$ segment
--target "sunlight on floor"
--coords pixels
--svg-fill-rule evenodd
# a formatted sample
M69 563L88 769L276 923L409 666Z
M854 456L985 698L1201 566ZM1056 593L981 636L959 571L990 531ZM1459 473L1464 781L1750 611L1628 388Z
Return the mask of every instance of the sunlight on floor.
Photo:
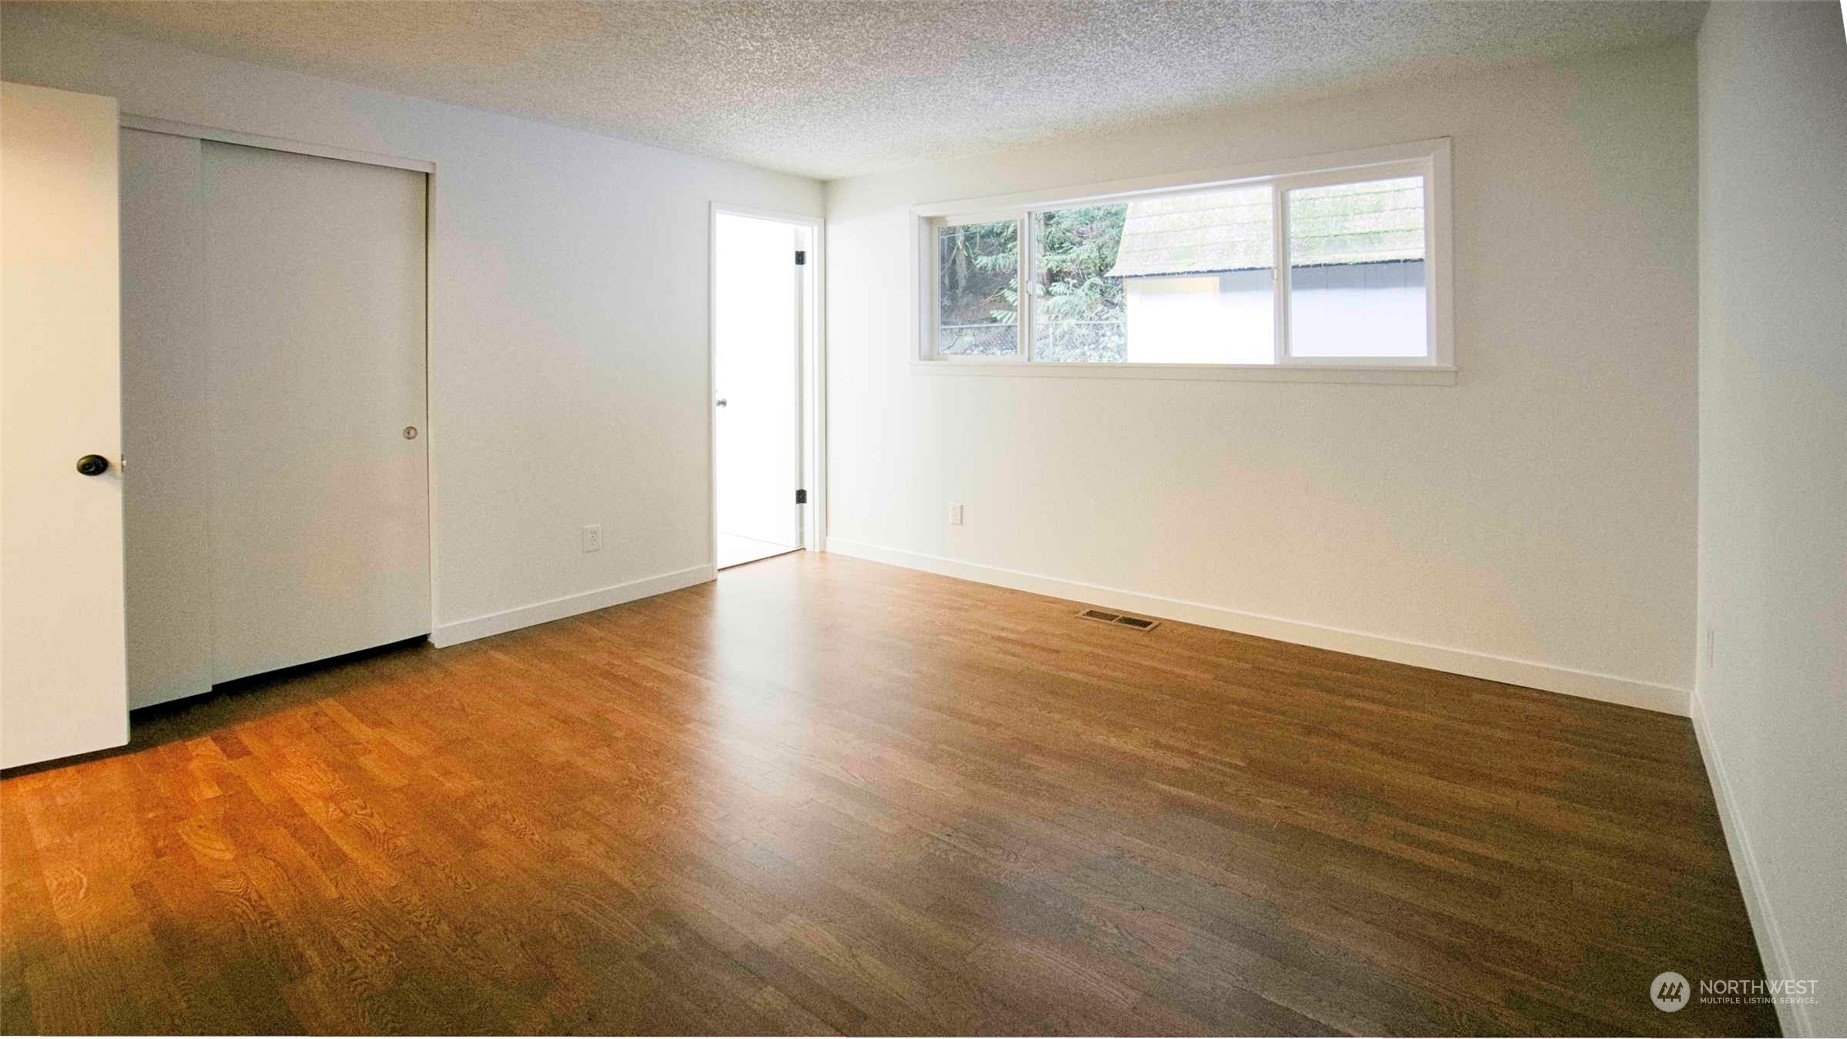
M772 556L799 550L799 546L779 544L731 534L719 533L717 548L717 568L721 569L755 561Z

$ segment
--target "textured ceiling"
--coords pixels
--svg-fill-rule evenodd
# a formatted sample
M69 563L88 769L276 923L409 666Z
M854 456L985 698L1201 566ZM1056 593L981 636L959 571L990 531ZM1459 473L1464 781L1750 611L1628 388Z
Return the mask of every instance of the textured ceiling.
M824 178L838 177L1209 107L1472 63L1575 54L1689 38L1703 17L1704 4L1546 1L1476 2L1156 0L889 0L680 0L676 2L414 2L357 0L331 3L56 3L43 6L57 16L244 60Z

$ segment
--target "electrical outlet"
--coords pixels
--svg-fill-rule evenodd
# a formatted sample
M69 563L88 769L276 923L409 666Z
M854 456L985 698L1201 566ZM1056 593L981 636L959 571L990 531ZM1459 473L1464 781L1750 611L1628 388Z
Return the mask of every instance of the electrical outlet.
M1716 628L1710 625L1706 628L1705 662L1708 670L1712 670L1716 663Z
M600 551L602 545L601 524L584 525L581 534L581 547L583 552L587 553Z
M949 507L948 514L948 524L958 526L963 525L964 521L964 507L960 504L954 504Z

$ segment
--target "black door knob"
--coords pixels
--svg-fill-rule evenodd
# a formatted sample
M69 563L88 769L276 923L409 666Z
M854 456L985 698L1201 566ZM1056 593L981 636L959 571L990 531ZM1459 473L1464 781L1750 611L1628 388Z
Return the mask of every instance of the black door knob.
M80 458L76 464L76 468L79 473L86 476L96 476L106 472L109 467L109 463L107 459L99 455L89 454Z

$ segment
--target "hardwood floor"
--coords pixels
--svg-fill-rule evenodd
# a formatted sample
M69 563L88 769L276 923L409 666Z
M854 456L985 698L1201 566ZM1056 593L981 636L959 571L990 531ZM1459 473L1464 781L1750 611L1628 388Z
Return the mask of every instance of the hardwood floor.
M1762 976L1691 731L1686 720L1172 623L1146 633L1075 618L1075 604L837 557L798 553L729 571L716 583L450 649L401 648L137 715L129 749L0 779L0 1027L8 1032L1153 1033L1773 1033L1765 1007L1654 1008L1645 989L1662 970L1695 979Z

